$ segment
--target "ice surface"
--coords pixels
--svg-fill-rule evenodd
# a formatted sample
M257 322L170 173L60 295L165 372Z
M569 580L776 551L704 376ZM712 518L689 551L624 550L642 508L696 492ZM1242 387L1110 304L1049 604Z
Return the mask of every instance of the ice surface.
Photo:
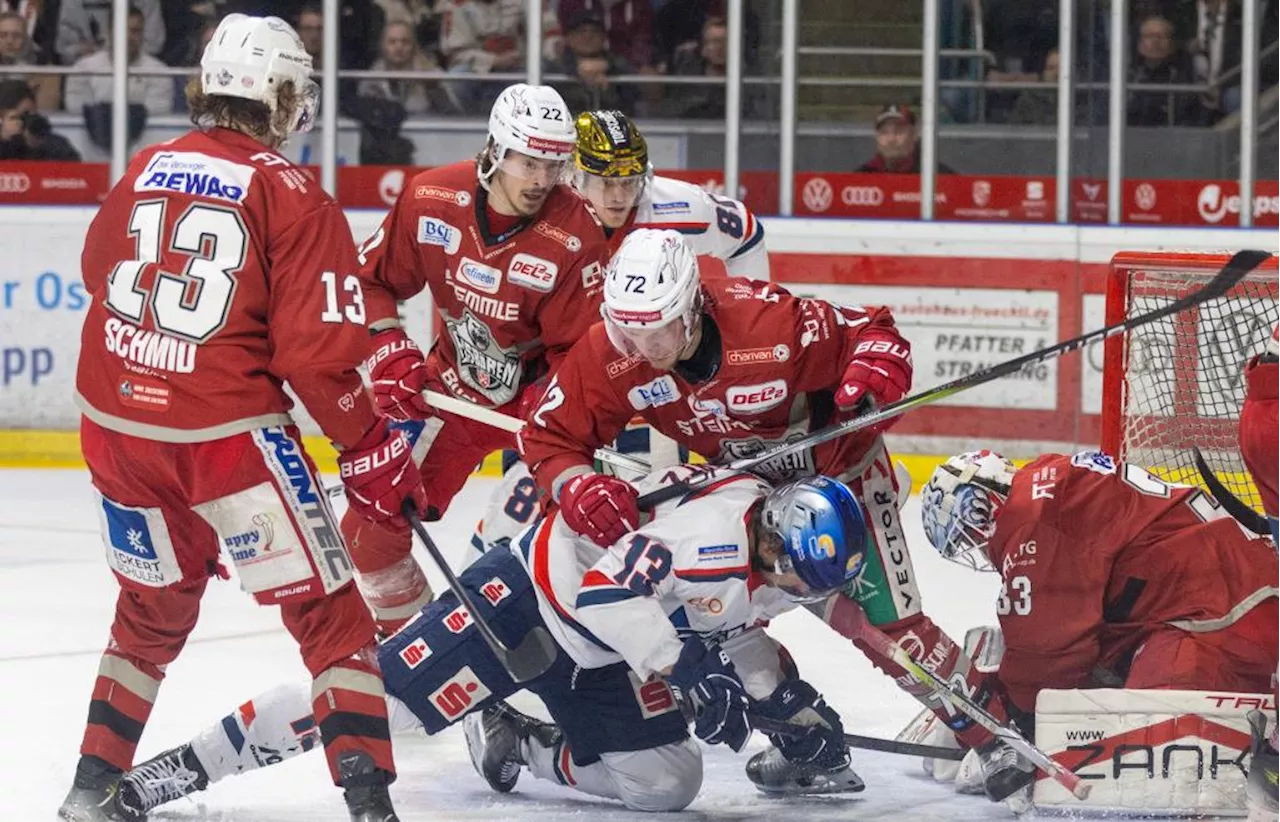
M0 470L0 774L0 819L51 820L71 781L90 691L112 612L116 586L103 560L91 489L85 472ZM305 671L273 608L257 607L233 582L212 581L204 598L201 619L181 657L171 666L139 749L142 758L181 742L247 698L285 679L306 679ZM961 796L924 778L915 759L855 750L854 765L868 787L857 797L771 800L758 795L741 771L749 755L767 744L758 734L747 752L738 756L722 748L705 749L706 772L702 794L680 818L695 820L1011 820L1012 813L981 798ZM524 775L514 794L496 796L471 770L460 728L435 738L396 739L400 777L391 790L403 820L585 820L607 822L653 818ZM776 621L769 631L790 648L802 672L841 713L849 732L893 736L917 711L916 704L850 646L807 613L794 612ZM323 758L315 754L215 785L195 801L183 800L151 815L154 820L219 820L223 822L344 822L346 815L338 792L329 781ZM904 514L924 602L929 613L958 641L972 625L993 623L997 580L942 561L928 546L918 526L918 503L913 497ZM494 480L473 477L442 522L429 526L447 556L460 557ZM515 704L535 711L537 702L522 695ZM433 585L442 590L443 580L432 572Z

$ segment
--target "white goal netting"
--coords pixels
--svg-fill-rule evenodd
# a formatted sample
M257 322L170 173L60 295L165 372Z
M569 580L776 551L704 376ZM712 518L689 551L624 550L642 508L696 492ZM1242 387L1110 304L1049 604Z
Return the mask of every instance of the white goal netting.
M1150 468L1170 481L1202 486L1190 449L1197 446L1226 487L1257 511L1262 505L1238 450L1238 421L1245 394L1244 368L1250 358L1261 352L1280 316L1277 300L1277 276L1274 261L1268 268L1254 272L1225 296L1130 332L1118 341L1122 354L1107 357L1104 376L1104 400L1111 413L1104 410L1103 445L1121 458ZM1149 312L1200 288L1216 274L1226 257L1172 255L1128 260L1119 257L1113 264L1108 294L1108 322Z

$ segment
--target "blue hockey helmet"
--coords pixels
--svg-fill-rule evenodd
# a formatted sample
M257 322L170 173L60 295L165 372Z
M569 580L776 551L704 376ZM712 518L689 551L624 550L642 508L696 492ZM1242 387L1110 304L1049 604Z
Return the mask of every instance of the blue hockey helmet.
M925 535L938 552L945 558L981 571L994 570L984 550L994 533L996 516L1008 497L1016 468L1011 461L992 451L982 450L960 454L950 458L936 469L921 493L921 515Z
M802 600L822 600L856 577L864 565L867 536L866 520L862 507L850 489L839 481L822 475L780 485L765 498L761 517L763 526L782 540L784 552L777 561L774 570L779 573L793 572L805 583L806 591L787 591Z

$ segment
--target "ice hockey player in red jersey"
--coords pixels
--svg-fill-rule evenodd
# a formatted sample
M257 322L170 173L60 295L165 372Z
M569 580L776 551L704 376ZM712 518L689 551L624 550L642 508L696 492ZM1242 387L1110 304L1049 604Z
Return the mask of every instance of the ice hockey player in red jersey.
M609 255L603 232L585 202L567 186L558 184L574 150L573 118L558 93L549 87L518 84L505 89L491 108L488 141L477 159L425 171L412 178L380 227L361 247L366 278L378 284L367 293L370 328L375 334L368 363L378 409L395 420L414 420L415 458L420 464L431 518L442 514L476 465L491 451L513 447L513 435L457 415L433 410L421 394L426 387L521 417L524 402L542 393L539 381L598 317L603 265ZM410 534L349 515L342 521L363 592L383 630L390 633L416 614L432 595L421 568L410 554ZM399 325L396 303L429 288L438 314L440 331L427 359Z
M592 471L594 449L612 440L636 413L656 430L714 463L729 463L835 422L867 404L883 405L903 398L911 383L910 344L899 335L887 309L836 306L820 300L795 298L767 283L736 278L700 278L694 253L678 232L640 229L627 236L605 272L604 318L568 353L519 437L522 453L539 488L559 503L568 526L606 546L639 522L636 490L624 480ZM755 470L775 482L820 472L840 479L851 487L866 509L875 548L857 582L825 604L825 621L844 637L857 638L864 617L930 661L944 675L969 680L980 699L998 710L962 652L924 613L897 507L897 480L881 435L883 426L757 466ZM903 687L940 712L946 712L911 676L873 656ZM951 725L973 746L988 740L989 734L950 714Z
M1003 584L997 607L1005 648L997 676L1012 708L1030 714L1040 689L1096 688L1099 672L1131 689L1169 689L1267 692L1277 665L1277 553L1266 539L1249 536L1212 498L1198 489L1168 484L1136 465L1118 462L1103 453L1046 454L1020 469L996 453L978 450L953 457L937 469L921 494L923 528L932 545L946 558L999 573ZM1002 744L989 751L991 761L1009 756Z
M1280 469L1278 417L1280 413L1280 367L1277 356L1280 352L1280 326L1276 326L1268 340L1266 351L1250 359L1246 367L1247 392L1240 416L1240 450L1258 489L1272 529L1273 540L1280 542L1280 537L1277 533L1277 518L1280 514L1277 493L1280 482L1277 478Z
M1278 475L1280 471L1280 421L1280 367L1277 356L1280 352L1280 326L1274 326L1265 351L1250 360L1246 367L1247 394L1241 411L1239 440L1241 453L1259 491L1271 530L1273 544L1280 544L1280 508L1277 503ZM1269 730L1266 715L1259 711L1249 717L1254 732L1248 798L1252 821L1255 817L1275 819L1277 814L1277 724L1276 712L1272 711Z
M84 323L76 389L83 453L96 489L107 559L121 587L108 645L98 669L73 786L58 815L73 822L141 819L118 780L131 762L166 671L196 624L200 598L225 546L244 589L264 604L277 604L313 679L311 696L335 782L343 786L353 821L395 820L386 786L394 777L383 686L377 674L373 622L352 580L352 567L326 496L289 413L286 381L341 452L338 461L355 516L394 520L405 497L422 495L405 436L388 428L369 401L356 370L368 348L366 314L354 243L341 209L311 178L275 152L291 134L311 126L318 92L309 75L313 63L292 28L277 18L230 14L221 22L187 91L193 119L202 128L137 153L90 225L82 261L83 279L93 299Z

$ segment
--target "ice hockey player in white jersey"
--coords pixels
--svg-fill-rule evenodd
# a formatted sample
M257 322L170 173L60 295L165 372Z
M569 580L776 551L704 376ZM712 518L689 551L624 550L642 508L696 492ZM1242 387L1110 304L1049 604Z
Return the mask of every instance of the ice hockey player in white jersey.
M577 116L574 187L592 204L609 237L611 250L615 252L627 234L638 228L671 229L683 234L697 255L721 259L730 275L769 280L769 265L762 224L745 204L731 197L710 194L698 186L683 181L655 175L649 160L646 140L634 123L621 111L605 110L585 112Z
M845 485L821 476L773 488L752 475L717 472L705 486L658 506L652 519L605 552L564 525L556 513L539 517L504 549L492 549L460 576L477 611L474 616L448 591L378 649L394 732L418 726L431 735L468 716L467 741L476 768L496 791L510 791L522 770L589 794L617 799L634 810L669 811L685 807L701 788L701 751L689 736L685 707L701 740L742 750L758 717L804 727L800 734L770 736L780 752L758 766L753 778L762 789L784 792L797 779L828 784L831 790L861 790L862 783L850 768L840 718L796 672L758 623L801 603L826 597L855 577L864 562L867 530L862 509ZM245 704L188 743L135 767L123 780L147 810L225 777L277 762L317 746L306 686L282 686ZM535 626L551 632L557 656L547 672L522 685L515 683L476 630L475 617L484 619L508 647L516 647ZM516 712L502 700L524 687L541 698L555 723L545 723ZM683 465L643 480L643 489L703 473Z

